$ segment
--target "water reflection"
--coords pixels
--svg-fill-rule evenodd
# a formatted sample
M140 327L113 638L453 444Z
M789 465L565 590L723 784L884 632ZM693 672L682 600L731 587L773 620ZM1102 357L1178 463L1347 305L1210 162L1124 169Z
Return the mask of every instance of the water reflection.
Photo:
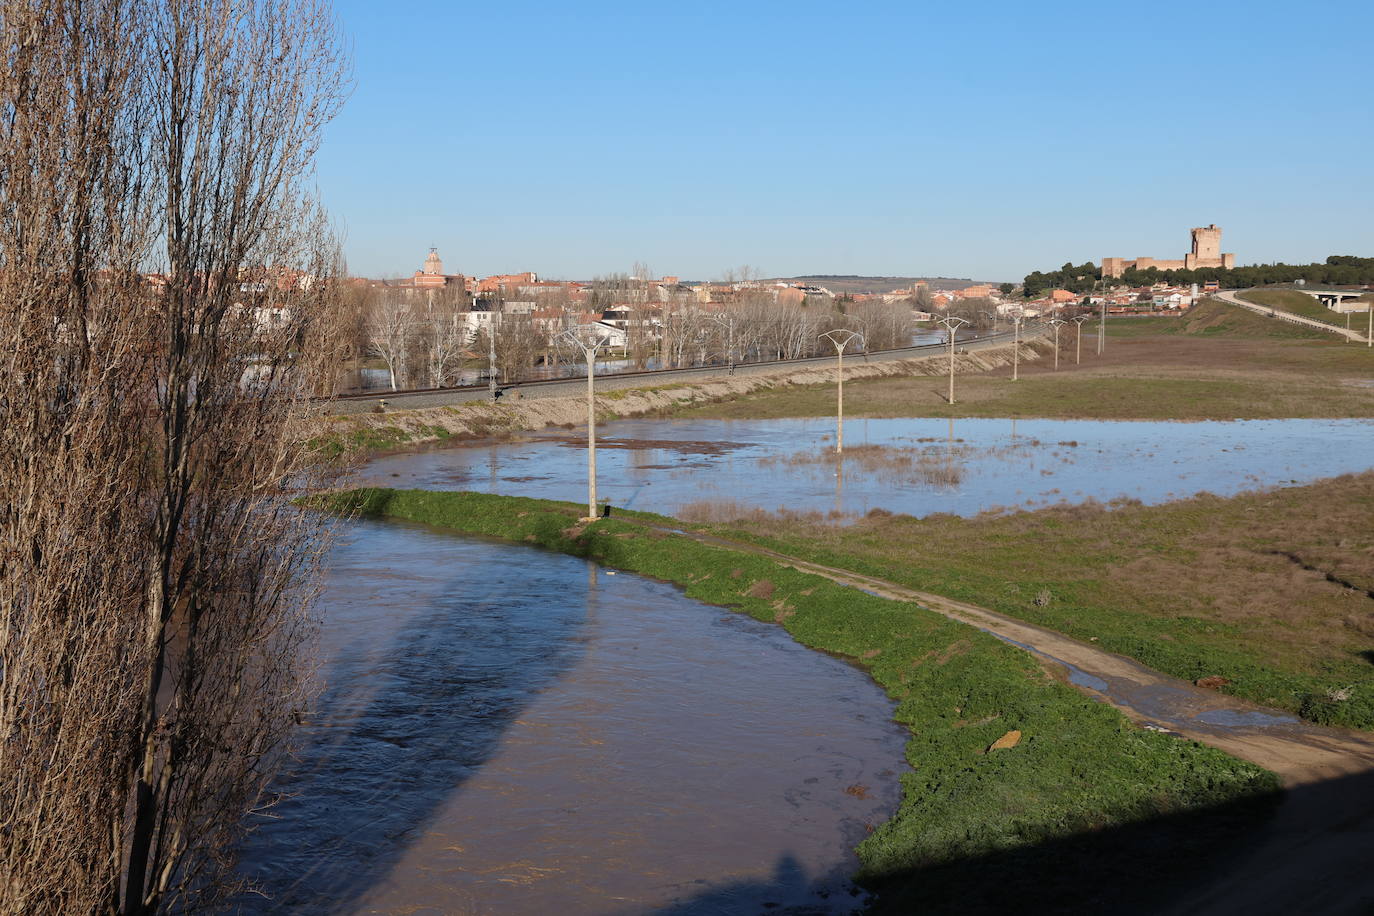
M945 511L966 516L990 509L1125 498L1157 503L1206 491L1224 495L1258 487L1301 482L1374 467L1374 455L1368 448L1374 420L1289 420L1180 423L1115 421L876 419L846 422L844 465L833 458L833 418L746 421L628 420L605 424L598 449L599 491L615 505L675 515L693 504L720 502L764 509L861 515L874 508L919 515ZM575 500L585 485L581 437L544 430L514 441L387 457L373 462L364 480L381 485L468 489ZM494 470L479 477L475 472L483 461Z
M307 730L299 773L283 787L299 795L274 811L248 845L243 868L270 897L242 900L242 911L323 913L502 912L757 912L772 905L846 913L856 902L846 879L858 865L851 848L896 806L904 739L883 693L857 669L794 644L779 628L688 600L670 586L527 548L447 536L419 527L365 522L331 556L324 649L328 690Z

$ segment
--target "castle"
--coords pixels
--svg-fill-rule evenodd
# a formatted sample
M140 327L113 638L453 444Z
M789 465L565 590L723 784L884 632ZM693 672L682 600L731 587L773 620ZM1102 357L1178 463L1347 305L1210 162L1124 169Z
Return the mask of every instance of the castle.
M1105 257L1102 263L1102 277L1107 278L1120 278L1128 268L1143 270L1152 267L1165 271L1185 269L1212 268L1232 269L1235 265L1235 254L1220 252L1221 229L1215 223L1205 227L1193 228L1191 232L1192 250L1181 260L1162 260L1151 258L1126 259L1117 257Z

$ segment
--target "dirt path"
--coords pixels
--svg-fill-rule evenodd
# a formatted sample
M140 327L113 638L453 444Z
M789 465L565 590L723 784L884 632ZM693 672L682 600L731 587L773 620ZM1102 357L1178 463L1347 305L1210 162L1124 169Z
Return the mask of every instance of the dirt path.
M1278 773L1288 791L1274 818L1244 846L1242 853L1221 872L1168 912L1183 914L1324 913L1374 913L1374 870L1369 867L1370 850L1374 848L1374 735L1316 726L1285 712L1266 708L1156 672L1134 661L1052 631L976 606L853 572L808 562L754 545L626 519L703 542L768 557L783 565L893 600L907 601L983 630L1034 653L1083 692L1117 708L1136 723L1204 743Z
M1053 631L973 605L864 575L806 561L754 545L672 528L659 528L696 540L768 557L789 567L894 600L914 602L925 608L976 627L1027 650L1066 673L1068 681L1083 692L1117 708L1139 725L1169 732L1210 745L1278 773L1287 788L1374 771L1374 735L1317 726L1286 712L1264 707L1154 671L1137 662Z

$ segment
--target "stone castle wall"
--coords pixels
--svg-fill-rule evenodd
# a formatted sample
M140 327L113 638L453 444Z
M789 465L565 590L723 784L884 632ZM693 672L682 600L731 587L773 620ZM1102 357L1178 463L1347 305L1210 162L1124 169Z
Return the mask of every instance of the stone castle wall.
M1223 254L1220 250L1222 230L1214 224L1204 227L1191 228L1191 250L1182 260L1147 258L1126 259L1118 257L1103 258L1101 274L1105 278L1120 278L1126 270L1132 268L1143 270L1152 267L1162 271L1205 268L1232 269L1235 265L1235 255L1230 253Z

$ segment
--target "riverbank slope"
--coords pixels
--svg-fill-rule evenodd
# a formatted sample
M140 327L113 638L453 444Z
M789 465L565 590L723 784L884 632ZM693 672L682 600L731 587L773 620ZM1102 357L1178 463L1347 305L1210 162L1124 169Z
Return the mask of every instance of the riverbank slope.
M1070 900L1077 910L1149 911L1174 904L1207 878L1208 868L1243 851L1250 832L1278 798L1274 774L1201 744L1135 727L1111 707L1092 701L1051 674L1058 670L982 631L923 609L913 602L888 600L755 554L610 517L587 526L573 505L482 494L372 489L320 497L315 503L338 511L401 518L567 552L678 584L693 598L739 609L758 619L777 622L803 645L846 656L864 667L898 702L897 719L912 731L902 807L861 846L862 880L880 893L879 909L900 912L918 906L986 911L1011 905L1049 911ZM1177 877L1172 884L1140 883L1140 858L1145 855Z

